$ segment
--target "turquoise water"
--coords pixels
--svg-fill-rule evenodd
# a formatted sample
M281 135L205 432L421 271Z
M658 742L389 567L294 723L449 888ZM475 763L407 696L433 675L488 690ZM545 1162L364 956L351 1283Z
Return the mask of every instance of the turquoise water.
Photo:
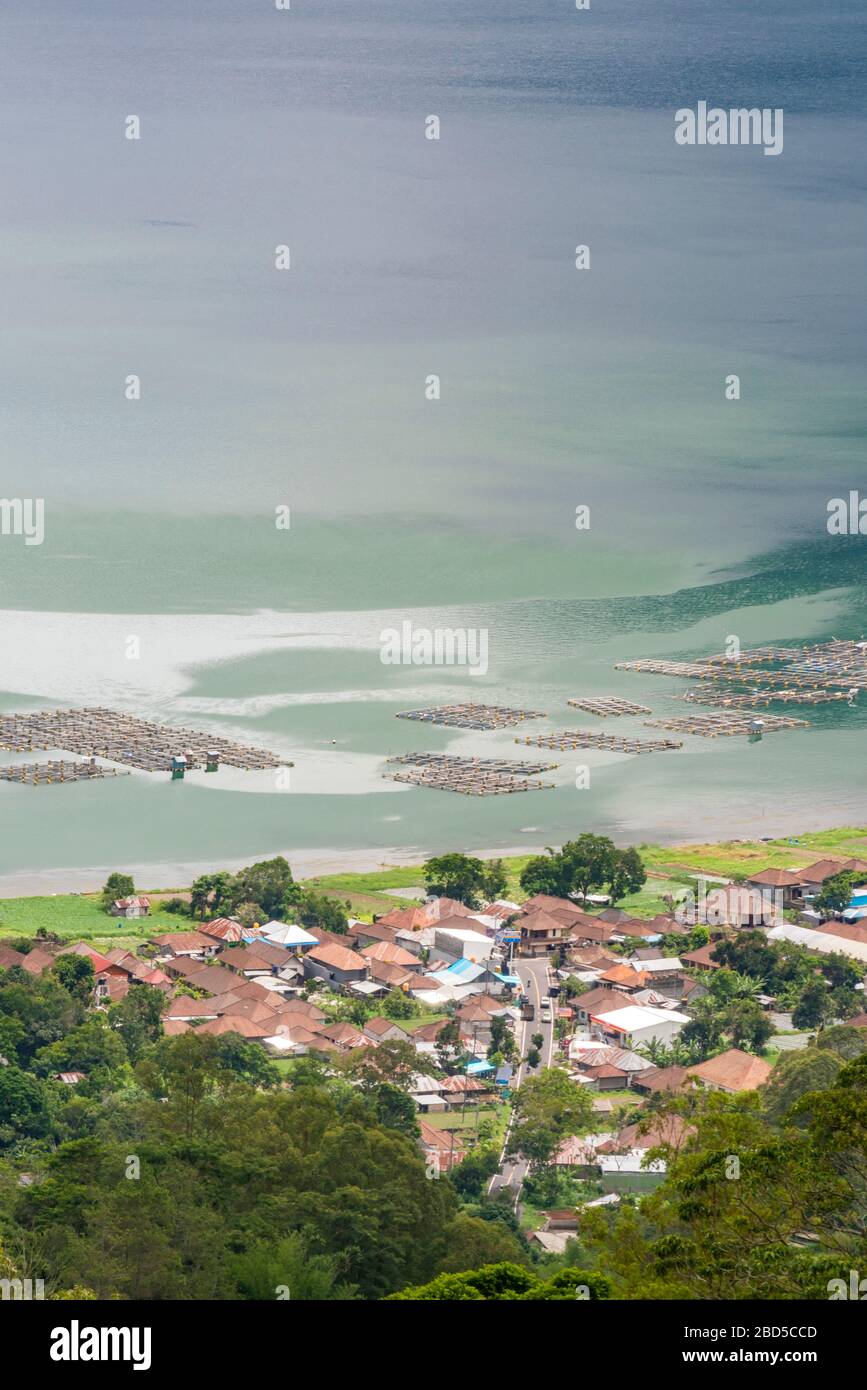
M736 634L744 645L861 635L866 627L864 537L827 537L827 501L865 483L864 85L866 12L860 0L604 2L581 14L559 0L325 0L287 12L229 0L118 6L115 0L6 0L3 17L0 277L6 332L0 340L0 492L45 498L45 544L0 537L0 702L4 708L97 702L262 743L294 763L290 791L223 776L172 784L133 777L87 786L0 789L0 873L86 866L219 864L266 852L426 850L547 845L588 828L635 840L758 834L867 820L863 783L864 705L811 711L811 726L760 741L686 739L681 751L639 758L597 753L563 756L553 791L474 800L385 782L381 759L415 747L513 755L512 737L421 728L393 717L408 706L475 697L546 710L545 728L596 724L565 705L571 695L614 692L672 712L675 683L613 670L626 657L702 655ZM699 101L786 108L785 151L679 149L672 140L674 109ZM485 628L490 638L488 674L382 666L378 634L408 618L416 625ZM273 247L291 243L292 272L277 276ZM141 115L141 142L122 139L126 112ZM592 245L591 272L573 270L576 243ZM427 114L441 116L442 140L424 141ZM141 401L123 398L128 373L141 376ZM591 766L590 788L575 789L578 756ZM741 376L741 400L724 400L727 374ZM441 400L424 399L428 374L441 376ZM275 508L289 505L292 528L276 530ZM591 529L575 530L575 507L587 505ZM640 720L600 725L638 734Z

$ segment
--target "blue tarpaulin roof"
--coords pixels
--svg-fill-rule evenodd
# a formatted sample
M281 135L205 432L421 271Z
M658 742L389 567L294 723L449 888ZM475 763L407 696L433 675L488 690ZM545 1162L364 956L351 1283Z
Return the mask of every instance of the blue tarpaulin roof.
M466 1070L468 1076L477 1075L483 1073L488 1073L494 1071L494 1067L492 1063L485 1061L477 1061L468 1064Z

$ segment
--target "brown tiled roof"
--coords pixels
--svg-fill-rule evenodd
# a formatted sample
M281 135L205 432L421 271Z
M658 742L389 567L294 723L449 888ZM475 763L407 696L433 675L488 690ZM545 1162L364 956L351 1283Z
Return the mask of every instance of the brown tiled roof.
M353 1048L370 1045L369 1041L357 1027L345 1021L330 1025L321 1025L318 1034L342 1047Z
M425 1146L449 1152L453 1149L456 1155L463 1150L463 1145L458 1135L453 1135L430 1124L420 1115L417 1120L419 1127L421 1141Z
M415 978L415 973L408 971L405 967L375 960L369 961L371 978L375 981L388 985L394 988L398 988L405 983L412 984Z
M55 956L51 953L38 947L25 954L24 960L21 964L23 969L29 973L36 975L40 975L54 964Z
M375 1036L381 1036L390 1030L396 1027L401 1033L405 1032L396 1021L383 1017L375 1017L366 1021L364 1025L364 1031L371 1033Z
M555 910L568 912L577 917L583 916L583 911L572 901L565 898L540 893L531 896L521 905L523 914L536 912L540 910L550 912Z
M649 978L647 972L635 969L631 966L624 963L612 967L600 976L600 983L613 984L622 984L637 988L641 987L646 984Z
M198 1026L197 1031L202 1033L220 1035L231 1032L237 1033L242 1037L252 1039L260 1039L271 1035L271 1029L260 1023L254 1023L241 1015L227 1014Z
M563 921L552 916L546 911L542 909L528 913L518 920L518 925L522 934L551 936L563 932L565 925Z
M189 931L185 932L170 933L150 938L152 943L173 951L184 951L213 949L215 943L213 939L198 931Z
M259 943L253 948L231 947L220 952L219 959L223 964L236 972L242 972L248 970L266 971L270 973L271 963L259 952Z
M413 1041L435 1042L439 1033L451 1021L447 1019L442 1019L423 1025L419 1028L414 1030L412 1036Z
M211 1018L217 1016L221 1010L214 999L199 1000L184 996L178 996L171 1000L164 1011L162 1016L163 1020L182 1018Z
M419 931L429 924L426 915L422 909L410 907L405 909L393 909L376 920L374 926L383 930L379 939L393 939L393 934L400 930L407 931ZM374 935L366 925L359 931L360 935L369 934ZM390 933L387 937L386 932Z
M606 1012L623 1006L629 1001L624 993L601 987L595 987L577 997L575 1004L579 1011Z
M716 948L717 942L708 942L707 944L691 952L685 953L679 957L682 963L687 965L719 967L719 963L712 958L712 953Z
M654 1094L667 1091L678 1090L684 1083L689 1073L687 1068L680 1066L672 1066L664 1068L656 1068L637 1073L633 1085L649 1091Z
M784 887L795 886L803 881L797 874L784 869L770 867L749 876L748 883L772 887Z
M25 955L0 942L0 967L7 969L22 965L25 959Z
M217 995L235 990L240 982L239 977L231 971L217 965L213 965L195 973L191 978L191 987L204 990L211 994Z
M356 942L355 936L351 931L346 934L331 932L318 927L303 928L318 940L321 946L336 946L342 949L354 949Z
M857 942L867 943L867 926L862 922L849 923L842 921L833 920L824 923L816 929L820 933L831 935Z
M368 963L364 957L342 945L326 945L313 948L308 953L307 958L317 961L331 968L343 971L355 971L367 967Z
M695 1075L706 1081L732 1091L755 1089L766 1082L773 1069L770 1064L762 1059L737 1049L730 1049L702 1063L688 1068L689 1075Z
M360 954L370 961L374 960L393 965L417 969L419 965L419 958L396 944L384 941L380 941L361 948Z

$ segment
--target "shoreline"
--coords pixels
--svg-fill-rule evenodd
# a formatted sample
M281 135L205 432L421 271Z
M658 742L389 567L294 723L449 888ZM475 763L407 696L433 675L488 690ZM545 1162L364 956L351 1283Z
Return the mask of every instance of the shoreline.
M283 854L290 864L294 876L300 880L347 873L368 873L420 866L432 855L445 852L436 847L424 848L417 846L402 847L340 849L330 848L295 850L281 849L259 852L218 862L184 860L68 868L20 870L0 874L0 899L48 896L99 892L110 873L120 871L132 874L140 893L184 893L197 876L224 870L234 873L253 863ZM745 834L715 837L711 834L692 837L659 835L642 837L641 842L686 849L711 843L761 843L763 839L776 840L841 829L852 822L771 827L764 820L754 828L777 833L765 836ZM481 859L509 859L545 853L546 844L526 843L519 846L480 849L457 845L454 849ZM741 831L750 829L748 819Z

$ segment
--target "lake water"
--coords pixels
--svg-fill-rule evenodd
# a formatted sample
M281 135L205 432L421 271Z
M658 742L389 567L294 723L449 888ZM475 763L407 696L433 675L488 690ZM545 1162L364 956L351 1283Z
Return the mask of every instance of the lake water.
M474 799L398 786L382 778L384 756L418 748L520 756L512 733L474 734L395 721L398 709L469 698L545 710L546 724L639 733L640 720L597 721L565 706L578 694L622 694L669 713L681 683L612 670L625 657L702 655L736 634L744 645L862 635L865 624L865 538L827 536L827 502L867 483L864 466L865 12L860 0L730 3L610 0L578 13L562 0L325 0L279 13L264 0L117 5L115 0L7 0L3 14L0 275L6 331L0 339L2 495L45 498L45 544L0 536L0 702L4 709L91 702L203 727L271 748L295 763L288 792L266 777L127 778L47 789L0 785L0 874L154 864L165 875L271 852L357 851L372 862L450 847L531 848L592 828L629 840L760 834L865 820L864 708L811 711L811 727L747 741L686 739L684 749L640 758L602 752L560 755L556 791ZM757 148L678 148L672 113L700 101L785 108L785 151L770 159ZM383 666L379 633L406 621L488 630L489 672ZM576 244L591 245L591 271L574 270ZM291 246L291 271L273 269L278 244ZM741 376L741 400L724 399L728 374ZM139 115L141 140L124 140L124 120ZM441 140L423 138L428 115L440 116ZM141 400L124 399L128 375L141 378ZM576 506L590 507L590 530L575 530ZM424 397L429 375L441 377L441 400ZM277 507L291 507L291 529L275 529ZM575 788L577 763L590 765L590 787Z

